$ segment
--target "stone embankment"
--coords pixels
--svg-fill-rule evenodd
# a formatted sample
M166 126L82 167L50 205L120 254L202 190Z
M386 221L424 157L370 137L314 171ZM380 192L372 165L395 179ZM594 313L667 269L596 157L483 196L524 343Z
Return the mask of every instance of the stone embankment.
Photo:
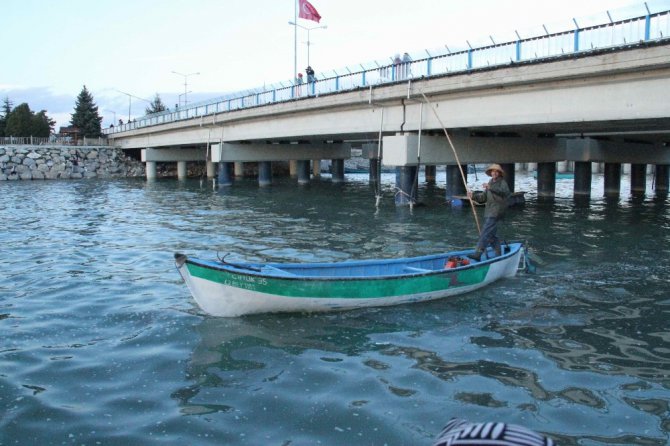
M130 158L120 149L111 147L93 146L49 146L7 145L0 147L0 181L15 180L35 180L101 178L140 177L145 175L145 165L138 160Z

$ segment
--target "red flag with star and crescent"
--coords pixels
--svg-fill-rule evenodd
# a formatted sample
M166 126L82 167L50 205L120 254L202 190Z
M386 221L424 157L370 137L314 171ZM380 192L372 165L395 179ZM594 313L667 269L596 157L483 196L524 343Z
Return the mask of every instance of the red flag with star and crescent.
M307 20L311 20L319 23L321 16L313 5L306 0L299 0L299 17Z

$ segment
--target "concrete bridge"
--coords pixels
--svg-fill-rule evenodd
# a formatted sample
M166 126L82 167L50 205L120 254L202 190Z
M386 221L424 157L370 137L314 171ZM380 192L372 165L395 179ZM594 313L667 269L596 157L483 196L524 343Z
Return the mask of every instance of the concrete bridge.
M447 165L447 195L465 193L457 164L500 162L513 177L514 164L530 163L538 169L538 195L553 196L557 161L575 163L575 194L590 195L592 163L605 163L605 194L619 194L621 164L630 164L632 192L644 192L647 172L654 171L657 192L667 193L670 156L670 44L667 31L651 37L647 28L644 39L598 49L557 54L545 58L520 58L520 42L514 43L517 55L504 63L436 73L434 60L413 61L410 67L387 67L394 73L390 81L370 83L371 72L361 72L358 83L345 90L321 91L314 85L292 86L282 93L291 97L280 101L255 94L255 104L245 97L231 107L232 99L194 107L191 115L183 110L169 117L148 117L143 124L116 129L107 136L123 149L142 149L142 158L147 164L147 178L155 177L156 162L177 162L179 177L186 176L186 161L207 162L208 176L214 177L218 162L219 185L228 185L246 162L258 163L259 185L271 184L272 162L289 161L301 184L310 180L310 160L332 159L334 181L344 181L343 160L350 157L351 147L360 147L370 160L371 181L376 179L381 165L397 167L402 202L411 202L418 166L426 166L427 178L437 165ZM581 29L570 34L575 47L587 30ZM651 24L649 16L635 19ZM668 22L667 11L660 17Z

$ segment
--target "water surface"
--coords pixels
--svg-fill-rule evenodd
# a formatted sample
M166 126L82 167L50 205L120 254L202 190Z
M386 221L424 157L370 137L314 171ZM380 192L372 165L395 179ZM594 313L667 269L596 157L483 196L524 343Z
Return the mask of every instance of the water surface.
M621 198L602 199L602 177L594 176L593 198L586 203L571 199L572 181L558 181L556 200L536 199L532 177L517 174L517 190L528 190L526 206L512 210L500 231L505 238L527 240L543 263L534 275L522 274L470 294L428 303L338 313L266 315L228 319L208 317L196 307L172 263L175 250L206 259L229 253L228 260L325 261L418 255L475 244L476 231L471 209L446 206L443 174L436 186L421 185L420 206L395 208L392 176L384 176L382 206L375 208L375 191L362 175L348 175L346 184L332 184L327 176L301 188L294 180L275 179L272 188L259 188L255 181L238 181L233 188L214 190L210 182L163 180L0 182L1 261L0 294L0 445L27 444L121 444L428 445L453 415L476 421L494 420L520 424L551 436L562 445L666 445L670 431L670 370L669 317L670 220L667 201L652 194L630 199L624 175Z

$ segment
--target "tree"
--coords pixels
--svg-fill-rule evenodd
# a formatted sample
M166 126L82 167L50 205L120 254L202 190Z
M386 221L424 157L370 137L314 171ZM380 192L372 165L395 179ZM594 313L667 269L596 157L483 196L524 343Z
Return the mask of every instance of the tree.
M102 135L101 128L102 117L99 115L97 106L94 102L93 97L84 85L82 90L77 98L75 106L75 111L72 115L71 124L80 130L80 135L86 137L98 137Z
M32 111L27 103L23 103L11 110L11 102L6 98L3 106L4 132L4 136L9 136L26 137L30 136L41 137L49 137L56 122L47 116L45 109L36 114Z
M2 109L0 111L0 137L8 136L5 131L6 127L6 122L9 115L11 113L13 104L7 96L3 101Z
M46 110L42 110L34 115L32 121L32 131L31 135L38 137L49 137L53 131L56 121L50 118L46 114Z
M167 109L167 108L163 103L158 93L156 93L154 98L153 100L150 104L150 106L146 107L145 112L147 115L164 111L168 110Z
M13 109L7 118L5 133L9 136L24 137L31 136L32 132L32 123L34 114L30 109L28 103L22 103Z

